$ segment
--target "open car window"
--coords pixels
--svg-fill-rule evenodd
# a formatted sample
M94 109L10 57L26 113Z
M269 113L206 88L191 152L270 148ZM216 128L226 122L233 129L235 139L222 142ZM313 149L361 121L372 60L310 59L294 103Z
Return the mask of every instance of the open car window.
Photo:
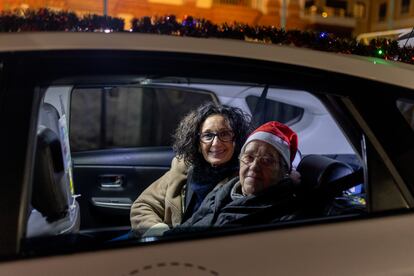
M144 84L113 84L102 79L96 84L96 79L89 85L77 85L75 81L71 86L51 86L46 88L40 106L40 115L38 125L38 140L54 138L43 135L44 129L51 130L62 144L61 150L51 147L52 159L35 159L44 166L64 164L53 170L60 175L53 180L66 187L61 195L48 195L52 197L61 196L70 206L67 218L60 218L51 224L49 211L36 200L30 214L27 232L29 238L66 234L84 236L93 239L116 240L120 237L134 239L149 239L130 234L130 209L135 199L156 180L169 170L174 153L171 148L174 131L185 114L208 101L240 108L249 116L255 116L264 85L239 82L225 83L207 79L186 80L186 84L167 83L170 78L154 80ZM298 154L293 165L301 175L301 185L303 189L303 202L292 201L284 208L293 208L300 204L308 204L307 212L299 215L288 214L295 219L269 220L265 223L246 220L225 226L242 230L244 226L266 226L306 221L314 219L331 219L337 217L359 216L368 213L367 183L364 177L365 166L362 160L363 151L354 147L339 126L334 114L329 112L320 95L307 91L269 86L266 97L264 121L278 120L290 126L299 136ZM211 227L181 227L178 235L193 234ZM47 188L36 188L43 183L36 180L34 194L38 196ZM70 157L65 156L65 134L69 143ZM36 166L35 177L45 181ZM165 234L167 238L176 235L172 231ZM360 132L358 139L362 144L363 136ZM55 160L59 155L63 156L63 160ZM38 148L37 156L44 155ZM342 96L334 96L338 102ZM49 197L42 201L51 201Z
M184 115L201 104L210 101L240 108L253 117L264 87L262 84L224 83L207 79L187 82L192 84L178 85L168 83L168 77L162 84L142 85L101 83L87 86L79 85L46 88L39 118L38 133L44 128L52 128L45 125L42 113L45 109L49 117L47 124L57 124L56 132L57 136L68 135L70 147L70 169L65 162L65 148L58 154L63 154L62 178L59 185L69 185L64 192L72 212L62 227L50 226L49 217L35 205L31 212L27 232L30 239L50 235L63 234L85 236L92 240L103 240L115 242L120 239L150 241L151 235L142 236L131 233L129 216L132 203L150 185L170 169L170 164L174 154L171 148L171 138L179 122ZM354 146L341 128L335 113L330 111L322 94L315 94L309 91L269 86L266 97L264 122L271 120L278 120L292 127L299 136L299 152L293 167L301 174L302 201L291 200L284 208L295 210L297 205L305 204L307 211L299 214L289 213L289 220L278 216L263 223L262 218L276 214L277 209L262 213L251 219L239 219L228 225L214 228L242 230L248 226L265 227L333 219L364 216L369 213L370 193L367 164L363 162L366 155L365 135L360 131L355 134L359 145ZM188 226L184 224L165 233L164 238L191 236L211 231L211 227ZM404 202L395 191L394 207L403 206ZM348 98L341 96L329 96L329 101L346 102ZM63 135L61 122L63 113L67 125ZM41 217L46 218L43 225L37 225ZM55 118L50 117L51 112L55 114ZM65 184L64 177L69 177ZM69 107L65 112L63 106ZM53 157L51 161L55 166ZM64 139L59 141L64 144Z

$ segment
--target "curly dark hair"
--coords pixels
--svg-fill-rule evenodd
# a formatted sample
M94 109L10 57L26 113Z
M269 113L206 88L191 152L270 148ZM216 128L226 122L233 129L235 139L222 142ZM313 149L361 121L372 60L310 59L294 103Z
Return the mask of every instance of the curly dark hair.
M199 149L199 133L202 125L207 118L212 115L222 115L228 122L234 133L234 139L235 145L234 152L231 163L237 162L238 156L243 145L251 129L249 125L250 121L250 116L239 108L216 104L211 102L202 105L187 114L180 122L173 136L173 148L178 158L183 158L185 163L188 165L198 166L207 164Z

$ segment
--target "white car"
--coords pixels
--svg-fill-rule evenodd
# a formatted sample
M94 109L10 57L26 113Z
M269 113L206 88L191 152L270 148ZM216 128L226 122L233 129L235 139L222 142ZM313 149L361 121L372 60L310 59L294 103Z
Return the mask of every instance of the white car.
M1 139L3 171L0 218L2 222L0 275L165 275L374 275L404 275L414 273L412 246L414 226L414 172L411 167L414 162L414 101L414 66L377 59L335 54L296 48L238 41L122 33L20 33L16 34L0 34L0 118L3 128ZM235 106L265 120L283 120L298 132L302 160L297 160L299 169L311 155L317 160L331 160L326 164L307 162L302 177L303 185L322 186L334 189L340 194L349 193L349 188L362 187L358 199L366 211L296 220L285 223L228 228L177 236L116 240L129 230L129 206L141 191L168 169L173 156L168 135L186 111L207 100ZM333 180L330 169L349 168L349 172ZM262 97L266 101L267 111L253 109Z

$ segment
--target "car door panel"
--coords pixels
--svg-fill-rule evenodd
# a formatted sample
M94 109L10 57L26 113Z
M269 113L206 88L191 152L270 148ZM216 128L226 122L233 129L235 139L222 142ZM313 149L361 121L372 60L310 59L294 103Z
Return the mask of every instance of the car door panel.
M124 226L129 225L129 212L131 204L137 197L143 191L153 182L165 173L169 168L173 157L173 153L171 149L167 147L160 148L147 148L113 149L87 152L73 153L73 169L75 192L80 195L78 199L81 207L81 228L85 229L116 226Z

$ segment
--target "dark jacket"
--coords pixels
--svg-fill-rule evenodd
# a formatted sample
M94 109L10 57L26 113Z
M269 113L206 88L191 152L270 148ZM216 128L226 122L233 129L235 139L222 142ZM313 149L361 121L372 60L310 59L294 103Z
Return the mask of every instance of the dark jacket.
M239 179L237 176L222 186L218 186L206 197L198 210L194 213L192 217L182 224L169 232L170 233L181 232L190 227L206 227L230 225L241 225L258 224L290 219L298 207L294 190L294 186L290 179L283 180L276 185L269 188L257 195L232 197L232 190L235 185L239 185Z

